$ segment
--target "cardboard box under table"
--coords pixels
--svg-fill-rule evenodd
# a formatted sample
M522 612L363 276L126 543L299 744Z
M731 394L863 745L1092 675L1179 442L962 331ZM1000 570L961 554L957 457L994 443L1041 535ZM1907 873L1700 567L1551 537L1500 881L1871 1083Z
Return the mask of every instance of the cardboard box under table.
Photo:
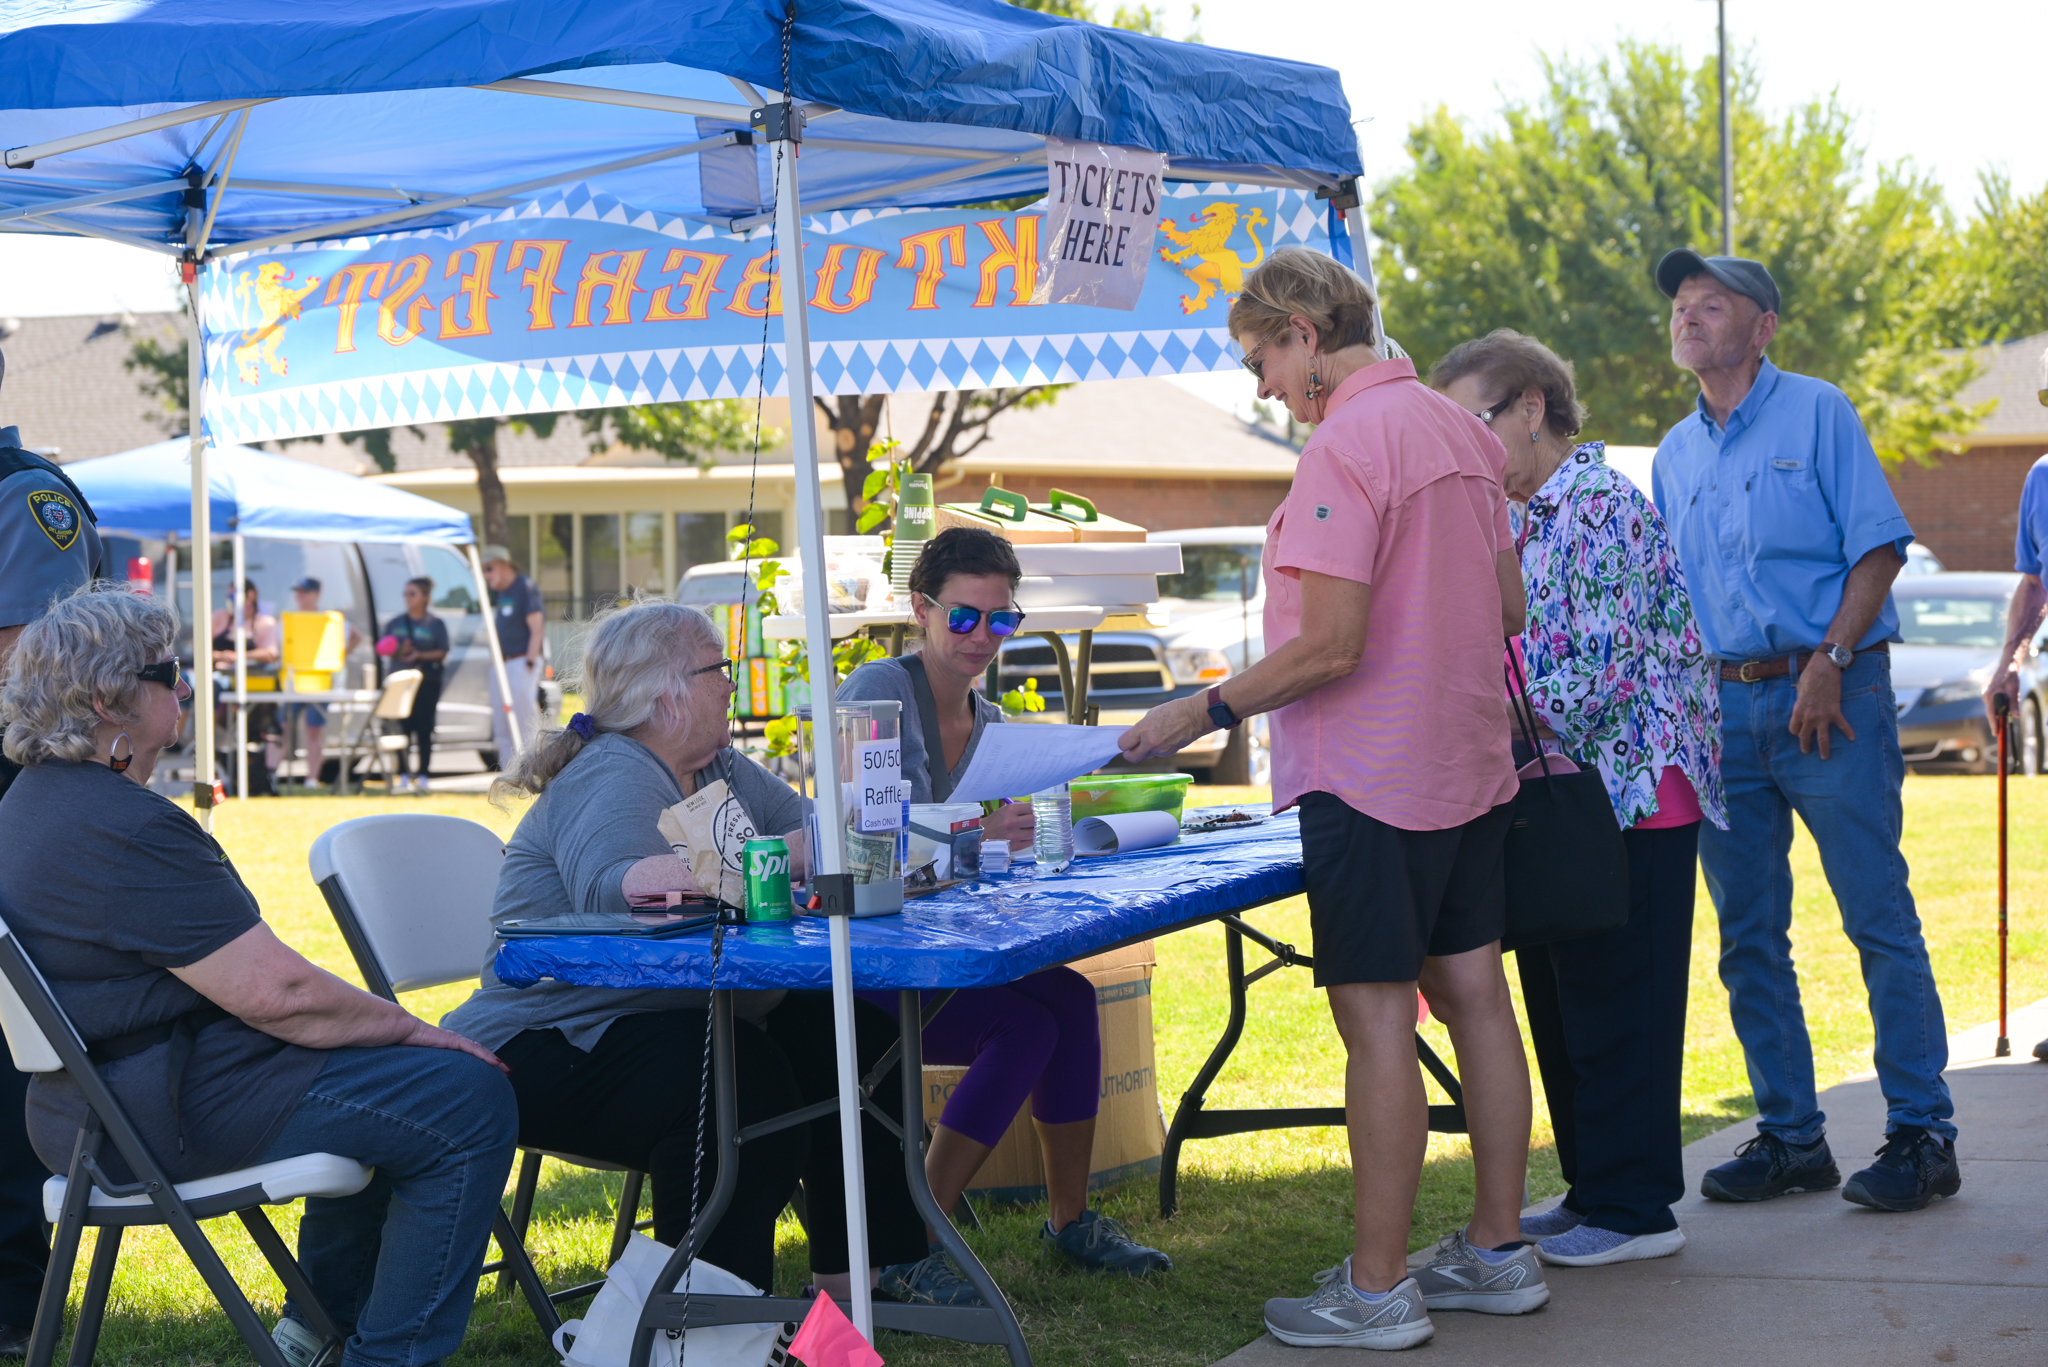
M1095 986L1102 1045L1100 1102L1088 1188L1098 1191L1159 1172L1166 1134L1155 1063L1151 993L1156 958L1151 940L1067 964ZM1001 1204L1031 1204L1048 1198L1041 1152L1028 1100L967 1189L969 1195ZM928 1135L967 1068L926 1063L923 1068L924 1117Z

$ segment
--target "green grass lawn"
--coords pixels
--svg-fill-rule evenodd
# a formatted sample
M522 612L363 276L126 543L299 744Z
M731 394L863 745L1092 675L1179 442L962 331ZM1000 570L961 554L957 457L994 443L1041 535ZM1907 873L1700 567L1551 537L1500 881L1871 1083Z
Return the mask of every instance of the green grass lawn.
M1256 1337L1265 1296L1306 1293L1310 1275L1347 1251L1351 1195L1348 1156L1340 1130L1308 1130L1201 1141L1184 1151L1180 1215L1159 1221L1155 1186L1133 1183L1098 1204L1176 1260L1176 1273L1142 1282L1084 1277L1046 1262L1035 1243L1043 1208L983 1212L986 1228L971 1239L1017 1307L1037 1359L1049 1367L1096 1367L1105 1360L1140 1367L1202 1367ZM1952 1031L1991 1018L1996 1011L1994 788L1992 778L1912 778L1906 784L1906 852ZM307 873L306 852L317 833L339 820L385 811L433 811L468 817L507 833L517 819L478 798L440 795L424 799L289 798L223 808L216 831L282 936L316 960L353 978L349 958ZM201 1364L247 1360L180 1252L160 1229L127 1236L100 1361ZM1341 1105L1341 1056L1321 998L1300 970L1278 973L1253 988L1252 1024L1210 1097L1214 1105ZM1854 952L1843 937L1811 843L1802 833L1792 852L1798 888L1793 936L1822 1085L1870 1070L1871 1032ZM1161 1094L1169 1114L1220 1030L1225 1014L1220 928L1206 927L1161 940L1153 997ZM1703 888L1695 937L1684 1108L1689 1139L1751 1114L1750 1091L1714 967L1718 938ZM544 1277L559 1286L600 1272L619 1179L549 1164L530 1245ZM2012 1002L2048 997L2048 942L2040 909L2048 905L2048 783L2015 782L2012 807ZM458 1363L551 1363L525 1306L486 1287ZM1433 1136L1412 1242L1420 1247L1461 1222L1470 1208L1470 1164L1461 1138ZM880 1350L894 1363L996 1365L1000 1351L886 1334ZM210 1226L262 1310L274 1314L280 1292L233 1221ZM779 1240L778 1291L793 1293L805 1282L804 1234L787 1215ZM1298 898L1260 911L1253 921L1278 938L1308 946L1307 908ZM1531 1157L1531 1189L1540 1196L1561 1189L1541 1105ZM461 987L414 993L407 1005L432 1019L466 995ZM1197 789L1194 802L1259 800L1263 793ZM1837 1147L1851 1156L1880 1137L1843 1134ZM1448 1039L1434 1022L1423 1031L1448 1059ZM293 1211L276 1212L290 1237Z

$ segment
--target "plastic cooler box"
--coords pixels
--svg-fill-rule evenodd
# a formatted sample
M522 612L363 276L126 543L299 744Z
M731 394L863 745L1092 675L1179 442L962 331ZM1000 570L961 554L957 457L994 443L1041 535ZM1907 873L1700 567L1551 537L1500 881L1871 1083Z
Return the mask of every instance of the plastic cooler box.
M1143 811L1163 811L1172 813L1177 822L1181 817L1188 787L1194 779L1185 773L1092 775L1071 781L1070 790L1073 819Z

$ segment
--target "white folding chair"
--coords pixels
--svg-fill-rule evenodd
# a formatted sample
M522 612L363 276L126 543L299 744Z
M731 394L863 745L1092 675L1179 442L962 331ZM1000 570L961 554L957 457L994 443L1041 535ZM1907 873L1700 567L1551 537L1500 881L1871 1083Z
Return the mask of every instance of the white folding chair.
M313 843L310 869L371 992L396 1002L397 993L476 978L493 949L494 933L490 917L504 854L503 842L484 825L458 818L424 813L361 817L329 828ZM652 1227L638 1216L646 1174L611 1162L524 1147L510 1218L501 1213L498 1233L503 1259L484 1268L525 1283L533 1269L523 1246L544 1156L589 1169L626 1174L606 1267L621 1257L635 1229ZM552 1293L538 1292L537 1277L526 1292L545 1328L552 1333L552 1305L595 1293L604 1283L592 1282Z
M418 669L400 669L387 675L376 703L351 740L340 777L345 792L347 776L352 770L364 740L368 738L373 759L389 786L396 768L409 743L406 733L386 734L381 723L396 721L402 722L410 718L423 677Z
M311 1196L342 1197L363 1190L374 1171L346 1157L315 1153L173 1184L99 1074L85 1044L4 919L0 919L0 1019L15 1066L28 1073L68 1072L90 1107L76 1139L67 1173L44 1184L45 1215L54 1228L54 1240L27 1354L27 1367L49 1367L55 1352L83 1230L94 1226L98 1233L68 1361L78 1367L93 1360L125 1227L168 1225L254 1358L263 1367L290 1367L197 1221L232 1214L237 1215L297 1306L326 1344L320 1362L339 1360L340 1333L262 1208ZM99 1158L108 1140L135 1178L118 1184L105 1173Z

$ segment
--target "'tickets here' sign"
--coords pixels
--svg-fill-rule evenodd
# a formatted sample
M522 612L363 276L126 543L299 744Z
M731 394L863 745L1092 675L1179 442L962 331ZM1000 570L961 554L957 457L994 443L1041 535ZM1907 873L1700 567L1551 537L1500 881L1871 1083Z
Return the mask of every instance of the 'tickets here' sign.
M1131 310L1139 303L1153 247L1167 161L1165 154L1124 147L1048 138L1048 212L1040 239L1044 262L1032 303L1077 304Z

